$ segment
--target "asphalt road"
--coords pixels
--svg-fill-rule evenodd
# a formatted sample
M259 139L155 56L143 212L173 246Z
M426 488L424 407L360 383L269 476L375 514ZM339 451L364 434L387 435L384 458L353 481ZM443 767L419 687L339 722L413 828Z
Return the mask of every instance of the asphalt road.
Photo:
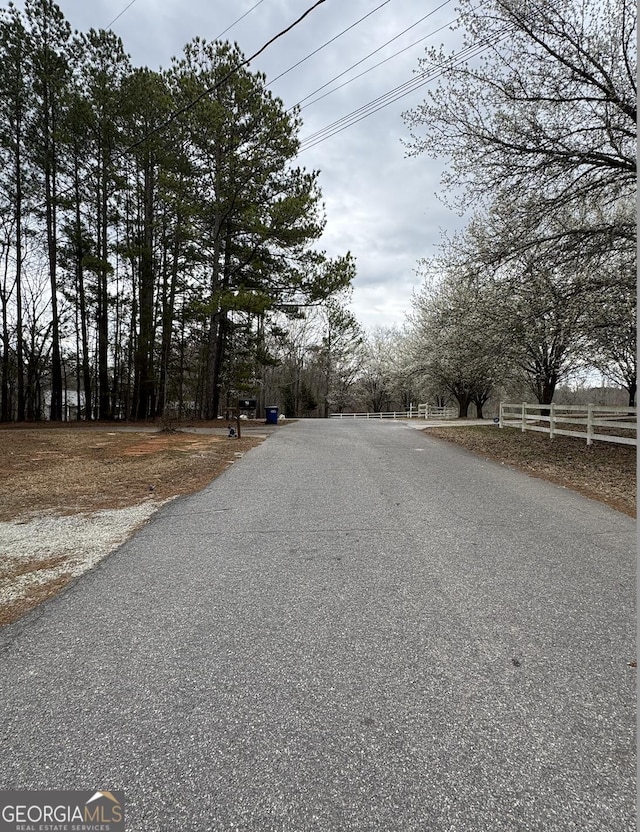
M132 832L312 832L503 832L620 832L635 829L635 565L635 524L630 518L563 489L447 446L402 423L300 421L281 429L202 492L167 505L138 535L60 597L0 633L0 788L125 790L126 829Z

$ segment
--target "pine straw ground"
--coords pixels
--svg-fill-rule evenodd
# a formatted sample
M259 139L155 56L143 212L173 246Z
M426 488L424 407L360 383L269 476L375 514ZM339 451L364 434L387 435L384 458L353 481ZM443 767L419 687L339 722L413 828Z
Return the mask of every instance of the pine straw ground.
M5 426L0 432L0 522L26 523L30 518L46 515L84 515L100 509L123 508L154 500L162 501L175 496L192 493L204 487L265 437L258 435L262 423L248 424L244 438L231 440L225 435L198 434L176 431L150 433L136 430L124 433L113 426ZM588 447L583 439L558 436L551 441L546 435L493 426L461 426L428 428L429 435L465 447L469 451L575 490L631 516L636 514L636 450L633 446L598 443ZM0 626L12 622L45 599L59 592L71 579L64 576L43 584L34 580L31 596L0 610ZM0 584L13 581L27 569L34 574L57 565L59 558L21 564L15 575L10 572L18 566L0 558ZM219 422L207 426L221 428Z

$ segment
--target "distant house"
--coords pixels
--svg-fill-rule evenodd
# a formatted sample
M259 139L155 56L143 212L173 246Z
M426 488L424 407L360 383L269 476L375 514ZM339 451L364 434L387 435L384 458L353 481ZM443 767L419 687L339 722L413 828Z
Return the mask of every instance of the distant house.
M79 400L77 390L63 390L63 400L62 415L63 421L74 421L78 419L78 413L79 407L84 409L85 403L85 398L83 393L80 394ZM51 396L51 390L46 390L43 394L43 412L40 414L42 419L48 421L50 418Z

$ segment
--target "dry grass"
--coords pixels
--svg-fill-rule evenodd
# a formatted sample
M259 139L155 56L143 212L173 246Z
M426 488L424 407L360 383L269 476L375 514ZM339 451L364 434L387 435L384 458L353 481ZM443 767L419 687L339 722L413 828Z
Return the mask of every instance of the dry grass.
M588 497L602 502L632 517L636 517L636 447L603 442L587 446L585 439L557 436L551 441L547 434L520 431L513 428L502 429L492 426L472 426L440 427L427 429L429 435L461 446L483 457L510 465L528 474L568 487Z
M46 428L0 430L0 457L3 461L0 471L0 521L15 520L49 511L61 514L71 514L107 508L121 508L143 502L151 498L161 500L199 490L221 473L240 455L262 441L253 437L231 440L225 436L182 433L119 432L108 428L69 428Z

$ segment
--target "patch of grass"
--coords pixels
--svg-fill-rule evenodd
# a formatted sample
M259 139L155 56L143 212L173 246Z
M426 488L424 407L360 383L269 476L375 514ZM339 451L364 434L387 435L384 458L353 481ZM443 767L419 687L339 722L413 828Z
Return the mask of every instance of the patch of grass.
M177 431L148 432L138 431L119 432L114 426L56 426L47 425L0 428L0 521L19 523L43 514L66 515L133 506L151 500L159 502L178 495L193 493L203 488L264 438L256 436L231 440L224 435L184 433ZM10 589L19 583L24 586L19 592L0 603L0 627L9 624L63 590L73 579L71 572L63 569L68 556L54 553L49 557L0 557L0 586ZM58 572L47 576L47 569Z

